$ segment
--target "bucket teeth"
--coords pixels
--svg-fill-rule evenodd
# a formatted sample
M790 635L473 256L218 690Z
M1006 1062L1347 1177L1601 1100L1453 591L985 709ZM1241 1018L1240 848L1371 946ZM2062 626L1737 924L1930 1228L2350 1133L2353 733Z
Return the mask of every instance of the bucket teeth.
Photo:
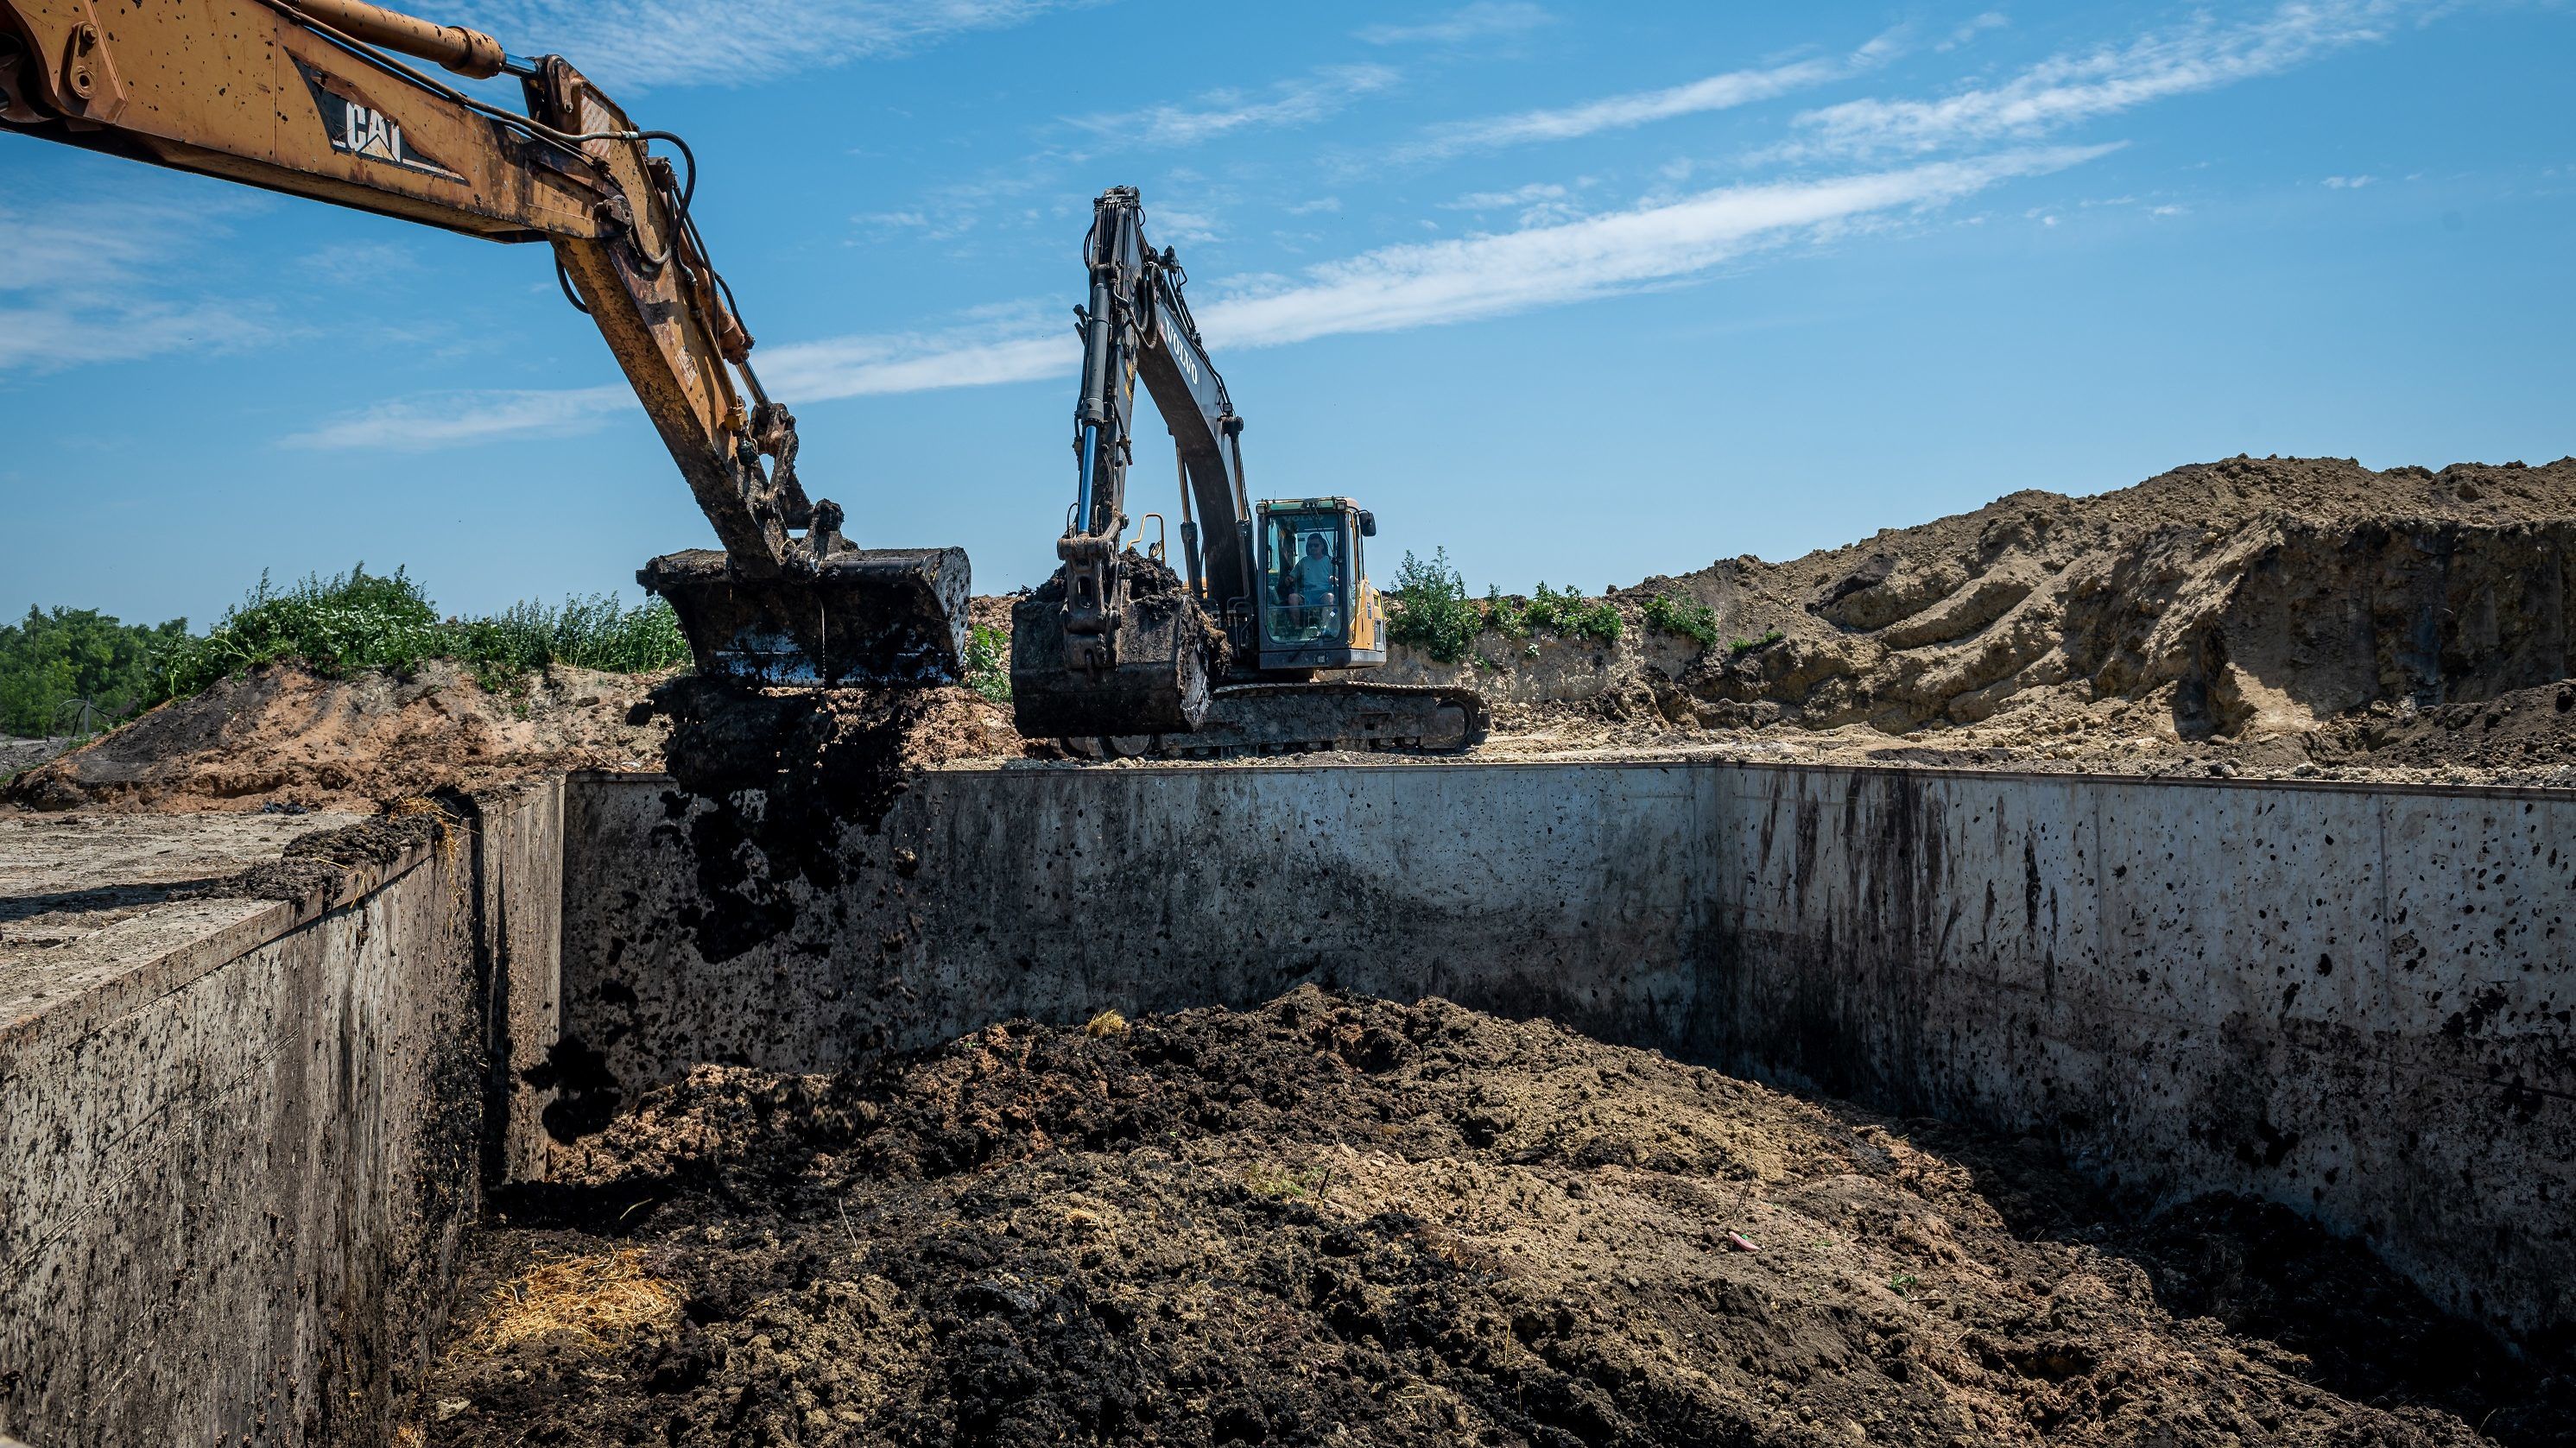
M822 562L812 574L752 578L737 572L721 550L688 550L653 559L637 576L645 588L671 602L701 674L752 686L906 686L953 682L962 675L970 575L963 549L843 549Z

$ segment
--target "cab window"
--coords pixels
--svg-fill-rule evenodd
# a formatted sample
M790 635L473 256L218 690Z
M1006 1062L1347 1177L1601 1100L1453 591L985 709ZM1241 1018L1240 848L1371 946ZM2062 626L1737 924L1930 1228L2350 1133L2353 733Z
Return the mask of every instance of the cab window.
M1271 642L1296 645L1346 638L1355 568L1353 543L1340 511L1270 513L1265 523L1264 633Z

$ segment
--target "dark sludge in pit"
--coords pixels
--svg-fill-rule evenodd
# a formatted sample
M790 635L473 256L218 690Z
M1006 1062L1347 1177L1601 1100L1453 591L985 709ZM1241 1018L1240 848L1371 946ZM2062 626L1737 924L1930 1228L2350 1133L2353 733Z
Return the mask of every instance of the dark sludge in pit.
M1790 1095L1645 1052L1431 1000L1410 1006L1302 987L1256 1010L990 1027L934 1050L833 1077L702 1066L558 1156L557 1181L475 1242L455 1328L427 1391L431 1443L982 1444L1959 1444L1964 1443L2567 1444L2576 1401L2563 1353L2514 1360L2484 1332L2442 1315L2368 1255L2273 1206L2212 1197L2145 1219L2085 1183L2048 1149ZM523 1273L599 1274L624 1317L584 1319L580 1295L544 1299L558 1325L494 1346L530 1324Z

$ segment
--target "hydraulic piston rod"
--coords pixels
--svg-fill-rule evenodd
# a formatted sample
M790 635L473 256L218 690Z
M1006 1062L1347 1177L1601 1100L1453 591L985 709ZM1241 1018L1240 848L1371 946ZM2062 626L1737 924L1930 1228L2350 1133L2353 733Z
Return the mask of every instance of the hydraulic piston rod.
M512 59L495 37L466 27L442 25L359 0L285 0L286 7L357 40L437 63L448 70L473 78L486 78L502 73Z

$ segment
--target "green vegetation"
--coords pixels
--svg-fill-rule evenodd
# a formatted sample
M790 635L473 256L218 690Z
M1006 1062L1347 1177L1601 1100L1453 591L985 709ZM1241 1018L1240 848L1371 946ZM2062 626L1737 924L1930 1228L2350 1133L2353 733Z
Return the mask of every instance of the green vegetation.
M1704 648L1713 646L1721 635L1713 608L1687 595L1658 593L1649 597L1643 606L1642 612L1647 627L1694 640Z
M1440 663L1455 663L1467 658L1479 633L1490 630L1512 639L1525 639L1538 632L1611 643L1621 637L1626 622L1617 605L1606 598L1588 599L1574 588L1552 589L1543 582L1527 599L1490 589L1482 603L1469 599L1462 577L1442 549L1426 562L1408 551L1386 596L1389 607L1388 635L1392 641L1421 650ZM1715 636L1713 617L1708 624L1710 638Z
M651 672L687 663L690 653L671 608L658 598L632 609L607 596L571 597L558 607L525 601L490 617L445 618L406 573L371 574L361 565L341 575L278 588L266 578L201 638L188 635L184 619L151 627L129 626L93 610L31 610L23 625L0 627L0 733L34 736L104 730L166 699L189 696L230 675L270 661L295 660L329 677L375 668L407 673L431 658L452 658L468 664L488 690L519 690L526 674L557 664L621 673Z
M187 635L185 621L177 618L156 626L131 626L94 610L59 608L30 610L22 625L0 625L0 733L31 737L91 733L122 721L156 699L155 659Z
M449 622L466 639L453 655L476 664L481 671L518 675L560 665L617 673L655 672L688 663L690 650L672 608L657 596L629 609L607 594L567 598L560 608L523 600L496 617Z
M1012 696L1009 674L1009 641L1000 629L987 624L975 624L970 627L964 662L966 670L965 682L970 689L995 704L1008 704Z
M1468 598L1463 579L1440 548L1430 561L1419 560L1410 550L1404 556L1393 585L1384 595L1388 608L1388 637L1394 642L1417 648L1442 663L1454 663L1465 658L1484 622L1482 610Z
M1773 630L1756 639L1746 639L1740 638L1733 640L1730 646L1731 653L1739 655L1780 642L1785 636L1781 631Z
M668 668L688 660L687 644L668 605L657 598L630 610L609 597L569 598L559 607L523 602L494 617L443 620L419 584L399 569L389 575L370 575L361 564L344 574L276 589L266 577L204 637L183 639L161 661L159 698L184 697L264 662L293 659L331 678L372 668L409 673L431 658L453 658L471 665L486 688L514 688L525 674L555 663L630 674Z
M1588 638L1603 642L1615 642L1624 631L1624 617L1609 599L1587 600L1575 589L1554 590L1542 581L1526 601L1491 588L1484 605L1488 626L1509 638L1524 638L1542 630L1573 638Z

